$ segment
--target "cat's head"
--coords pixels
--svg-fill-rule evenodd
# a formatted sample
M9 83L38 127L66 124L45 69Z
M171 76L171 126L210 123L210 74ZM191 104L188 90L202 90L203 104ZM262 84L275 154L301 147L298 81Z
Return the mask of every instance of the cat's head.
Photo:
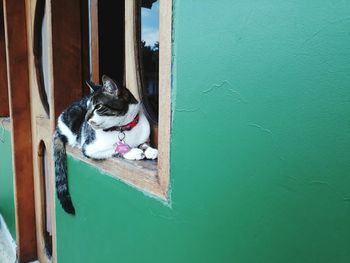
M133 117L138 111L138 102L132 94L127 88L117 84L114 80L105 75L102 78L103 85L96 85L90 82L86 82L92 91L91 96L87 103L87 112L85 118L89 125L94 129L107 129L114 126L122 126L129 122L129 119Z

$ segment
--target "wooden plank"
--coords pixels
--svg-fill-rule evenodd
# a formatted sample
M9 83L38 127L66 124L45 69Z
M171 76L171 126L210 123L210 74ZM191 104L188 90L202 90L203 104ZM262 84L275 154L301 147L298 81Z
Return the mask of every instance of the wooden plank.
M98 20L98 0L91 0L90 3L90 18L91 16L90 25L90 34L91 48L90 53L91 53L90 57L91 73L91 80L96 83L100 82L99 61L99 41Z
M138 73L137 47L136 28L136 1L125 0L125 81L126 87L130 90L137 100L140 100L139 91L138 93L138 88L141 84L140 76Z
M38 4L43 6L43 0L38 0L36 1L26 1L27 7L27 29L28 39L29 65L29 72L31 97L32 127L33 168L34 176L35 212L36 216L37 253L38 259L41 263L49 263L50 261L46 255L44 234L45 228L45 219L43 216L43 205L45 201L45 192L42 186L41 162L43 158L39 157L41 148L39 147L42 136L42 131L38 127L38 118L41 124L44 119L46 126L49 122L48 115L42 100L40 92L46 89L45 85L46 83L42 77L36 74L43 74L42 70L38 71L38 69L42 67L41 64L42 59L37 59L33 54L44 54L46 48L44 47L37 49L43 42L40 36L47 37L49 31L47 27L42 27L42 20L41 15L46 12L45 24L48 19L47 12L44 10L40 10L43 12L38 12ZM46 32L41 30L47 28ZM46 129L50 129L49 125ZM46 9L47 11L47 2L46 4Z
M34 199L34 195L32 143L30 100L27 40L26 11L25 0L4 0L5 31L7 51L7 65L9 93L10 111L10 115L12 119L12 137L14 176L15 198L16 218L17 246L19 262L27 262L37 259L36 233Z
M50 74L47 75L47 81L39 82L37 76L38 61L35 61L35 57L30 55L29 66L31 93L32 129L34 181L35 197L36 227L37 231L37 248L38 260L42 263L48 263L55 262L56 257L54 244L51 246L52 250L51 258L47 250L50 246L49 238L46 234L48 229L52 229L55 212L53 208L54 204L53 185L53 174L50 169L46 169L44 174L44 164L43 160L44 148L43 146L45 143L47 156L51 156L52 129L50 120L44 108L40 94L40 89L49 91L48 94L50 94L51 81ZM27 1L27 29L29 41L28 40L29 53L33 52L42 52L43 58L47 59L47 71L51 73L51 47L49 39L51 39L50 7L50 2L47 1L45 9L45 18L44 22L48 26L43 26L40 18L35 16L39 14L36 10L38 1ZM33 45L37 45L42 43L47 43L47 46L43 46L41 51L33 49ZM41 43L36 43L34 39L36 38L35 34L42 35ZM46 168L50 168L52 164L51 158L47 158ZM49 104L54 105L49 95L48 100ZM55 242L55 236L53 236L51 241ZM43 86L39 87L39 85L48 85L47 87ZM45 205L48 201L48 206Z
M85 162L96 167L103 172L107 173L112 177L122 181L143 191L146 191L151 194L165 201L165 197L161 188L159 182L157 175L157 162L149 160L131 161L121 158L111 158L106 160L100 161L95 161L84 157L79 149L67 146L67 152L75 158Z
M83 80L82 87L83 89L82 92L85 96L86 95L90 93L90 91L89 87L85 84L85 80L91 79L90 78L90 57L89 24L89 2L91 1L81 1L81 32L82 36L81 41L82 57L81 61L82 65L82 82Z
M9 116L9 108L8 95L7 78L7 74L6 67L7 69L6 58L6 50L5 39L4 22L3 9L3 5L2 0L1 0L0 7L0 116Z
M87 11L87 6L86 1L78 0L57 0L53 1L49 1L48 5L50 10L49 14L51 25L51 41L52 45L50 60L51 72L50 77L52 85L50 101L53 109L50 113L51 135L54 129L58 115L70 104L74 101L78 100L85 94L84 85L85 79L89 68L87 63L88 53L86 53L87 35L86 33L87 29L87 14L83 13ZM57 262L56 239L55 204L53 201L52 214L52 225L53 249L52 262ZM42 136L48 151L48 155L52 156L51 148L52 140L46 136ZM50 172L54 175L54 161L50 158L49 162ZM54 184L54 177L52 174L50 184L51 188L55 189ZM51 200L55 200L54 191L51 191ZM42 132L44 127L39 128Z
M159 61L159 92L159 117L158 130L153 128L153 136L158 136L158 172L159 182L163 198L167 198L170 172L170 141L171 109L171 39L172 17L172 0L164 0L160 2L160 38ZM141 84L138 59L137 54L137 38L136 25L137 21L136 12L137 5L135 1L125 0L125 63L126 85L139 100L138 88ZM156 138L153 137L153 142L156 142Z
M72 102L81 98L82 96L82 71L81 58L82 54L81 45L81 14L80 9L81 5L79 0L56 0L51 2L52 30L52 45L53 67L53 90L52 90L55 103L53 107L52 119L57 119L58 115Z
M170 144L171 122L171 65L172 61L171 50L171 44L172 35L171 37L172 27L172 0L164 0L160 2L160 37L159 60L159 124L158 151L159 151L158 158L158 170L159 180L162 190L164 196L167 196L169 187L170 167Z
M162 196L167 197L170 172L169 174L170 150L170 135L171 113L171 39L172 17L172 0L164 0L160 2L160 38L159 61L159 91L159 101L158 146L158 173L159 181L162 191ZM125 63L126 67L125 71L126 75L126 85L139 99L138 91L138 87L141 83L137 59L136 43L137 39L136 25L137 21L136 14L136 2L125 0L125 46L126 50L125 55ZM156 141L154 137L152 141Z

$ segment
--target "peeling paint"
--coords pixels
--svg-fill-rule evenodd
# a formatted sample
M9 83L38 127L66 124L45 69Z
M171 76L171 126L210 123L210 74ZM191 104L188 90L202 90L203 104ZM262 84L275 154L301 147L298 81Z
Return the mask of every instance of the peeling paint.
M345 16L347 17L340 18L336 20L329 22L327 22L327 24L316 31L301 44L304 45L306 44L315 38L323 31L329 27L345 21L350 20L350 16Z
M199 108L176 108L176 110L174 111L179 112L195 112L199 110Z
M269 134L272 135L272 131L269 129L265 128L262 126L258 124L254 123L249 123L248 126L254 127L259 129L264 132Z
M202 94L208 94L215 91L215 90L225 88L226 91L228 91L234 95L238 101L246 103L247 102L240 93L240 92L232 88L230 82L227 80L225 80L219 84L214 84L209 88L205 90L202 91Z

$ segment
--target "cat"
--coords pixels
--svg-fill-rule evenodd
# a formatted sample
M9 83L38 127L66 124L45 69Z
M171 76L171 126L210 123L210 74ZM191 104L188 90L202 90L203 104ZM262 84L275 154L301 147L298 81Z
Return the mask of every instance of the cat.
M150 125L142 109L141 105L127 88L118 84L105 74L102 78L103 85L96 85L90 81L86 81L92 92L87 96L67 107L58 118L57 127L54 134L54 157L55 167L56 189L58 198L64 210L70 214L75 214L75 209L72 202L68 187L67 170L67 164L65 146L67 143L72 146L80 148L85 157L95 160L101 160L117 156L121 156L127 160L156 159L158 155L157 149L150 147L148 143L150 132Z

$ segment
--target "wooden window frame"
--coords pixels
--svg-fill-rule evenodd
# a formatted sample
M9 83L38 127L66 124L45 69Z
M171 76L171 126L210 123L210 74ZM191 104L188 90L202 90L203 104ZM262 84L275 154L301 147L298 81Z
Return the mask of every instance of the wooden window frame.
M43 185L39 154L40 143L44 141L49 156L52 156L52 136L58 116L66 106L83 96L86 90L84 76L90 70L86 67L86 39L84 39L82 20L87 19L81 11L86 7L79 2L68 0L46 1L48 49L49 83L51 89L48 97L49 111L45 110L40 98L33 46L34 13L36 1L22 0L3 0L6 43L6 74L9 94L4 97L9 99L13 153L18 257L22 262L38 258L42 262L57 262L56 248L55 193L50 191L52 222L53 253L51 259L45 256L43 204L44 200ZM171 77L171 44L172 0L160 0L160 27L159 84L162 88L159 94L159 154L158 161L130 161L120 158L114 158L98 163L84 157L78 149L67 147L67 152L77 158L89 163L116 178L164 201L168 202L170 134L171 114L170 99ZM125 81L129 89L138 97L139 74L138 69L137 39L135 32L136 1L125 0ZM96 65L92 69L92 79L97 82L99 77L98 66L98 45L90 44ZM90 0L91 20L97 22L97 0ZM49 157L48 165L53 175L53 160ZM50 176L49 183L54 190L54 176ZM92 27L93 34L98 34L98 26ZM7 28L11 28L16 34L9 33Z
M32 102L31 106L33 153L33 160L35 199L36 233L37 239L37 255L40 262L45 263L57 262L56 227L56 221L54 163L53 156L52 137L56 126L57 118L66 106L79 99L85 94L84 79L84 74L87 74L88 68L83 66L87 57L85 45L87 45L83 32L85 29L83 24L83 20L87 19L82 12L88 8L85 1L58 0L52 1L46 0L45 11L46 21L47 25L45 33L47 40L47 59L48 69L47 82L50 91L47 98L49 110L46 110L41 98L40 91L43 81L40 81L42 72L38 66L36 54L37 52L34 40L39 36L35 36L36 29L42 25L36 24L35 15L36 5L37 1L31 1L27 0L27 17L28 23L27 28L28 40L28 49L32 52L29 56L29 72L31 91L30 95ZM52 205L46 208L51 215L52 251L51 257L47 253L45 245L46 241L45 232L46 228L45 205L45 200L48 200ZM45 144L48 157L48 175L46 178L48 185L45 194L42 157L42 144ZM41 35L41 30L38 31Z
M159 129L158 138L158 161L130 161L120 158L113 158L100 162L96 162L83 156L79 149L67 146L67 152L75 157L100 169L113 177L118 179L166 202L170 201L168 195L169 182L170 138L171 110L171 56L172 0L160 0L160 23L159 74L159 86L163 88L159 92L159 120L158 125ZM137 15L136 8L137 6L136 1L125 0L125 82L126 86L134 95L138 99L140 98L139 93L139 85L141 85L138 60L139 58L137 51L138 47L136 29ZM92 61L91 74L94 81L98 82L100 72L98 72L98 44L97 37L93 36L94 41L90 43L91 48L90 55ZM90 0L90 14L91 22L90 26L92 33L98 35L98 29L97 0Z
M27 262L37 259L37 248L36 229L35 214L34 191L32 143L32 127L30 105L31 105L30 92L28 59L29 61L28 38L27 32L28 28L26 8L26 0L3 0L1 4L3 3L6 46L6 55L7 73L9 104L11 121L11 133L13 164L16 219L16 232L17 256L19 262Z

